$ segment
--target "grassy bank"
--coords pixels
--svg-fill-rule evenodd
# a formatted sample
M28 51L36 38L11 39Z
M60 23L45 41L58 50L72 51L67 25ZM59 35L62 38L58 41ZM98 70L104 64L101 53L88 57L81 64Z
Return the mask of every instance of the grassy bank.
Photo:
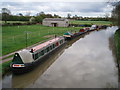
M115 32L114 37L114 38L116 49L117 55L117 59L119 66L120 69L120 29L119 29Z
M41 41L46 40L51 37L55 35L60 36L58 35L63 35L64 32L72 30L75 31L76 29L76 31L84 27L48 27L40 25L26 25L22 26L8 26L2 27L2 55L4 55L15 51L26 47L26 43L27 41L27 46L29 46Z
M6 62L5 62L2 64L0 64L0 74L3 75L10 70L10 66L11 60Z
M112 22L106 21L80 21L76 20L74 21L70 21L70 24L90 24L93 23L91 24L104 25L108 25L112 24Z

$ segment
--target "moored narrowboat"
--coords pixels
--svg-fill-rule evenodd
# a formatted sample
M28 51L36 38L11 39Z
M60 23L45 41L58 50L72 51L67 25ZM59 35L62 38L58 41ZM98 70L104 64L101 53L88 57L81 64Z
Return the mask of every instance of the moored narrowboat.
M74 35L72 33L68 32L65 32L67 33L63 33L65 34L63 35L65 39L65 40L69 40L73 38Z
M50 40L46 42L36 46L30 49L26 49L19 51L16 53L15 54L13 58L12 63L10 65L11 69L13 72L14 73L18 74L30 71L37 65L43 61L46 59L44 58L46 58L56 50L65 44L66 41L65 41L64 37L57 37L55 38Z
M92 31L97 29L97 25L92 25L90 28L91 32Z
M79 32L74 31L76 32L75 33L67 32L63 34L65 35L63 35L66 40L70 40L76 37L77 36L78 36L88 31L87 29L80 29Z

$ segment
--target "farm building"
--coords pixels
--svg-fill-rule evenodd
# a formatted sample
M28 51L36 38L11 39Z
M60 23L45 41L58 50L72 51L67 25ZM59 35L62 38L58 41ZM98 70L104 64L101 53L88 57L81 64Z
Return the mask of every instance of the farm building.
M56 27L68 27L69 25L68 20L64 18L46 18L44 19L42 24L45 26Z

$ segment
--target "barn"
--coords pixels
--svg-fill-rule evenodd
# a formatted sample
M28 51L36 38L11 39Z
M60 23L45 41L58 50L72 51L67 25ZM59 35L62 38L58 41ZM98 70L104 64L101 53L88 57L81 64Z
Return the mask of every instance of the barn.
M68 27L69 26L68 19L62 18L47 18L43 19L42 25L43 24L44 26L57 27Z

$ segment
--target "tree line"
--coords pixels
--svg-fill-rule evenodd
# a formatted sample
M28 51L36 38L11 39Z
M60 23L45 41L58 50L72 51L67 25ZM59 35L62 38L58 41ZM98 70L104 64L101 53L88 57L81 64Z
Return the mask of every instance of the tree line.
M115 2L111 4L115 7L114 8L112 12L112 19L111 19L114 25L117 25L120 29L120 1L117 2Z
M54 14L55 15L47 14L46 14L43 12L38 13L34 16L30 16L30 14L24 15L21 13L20 13L17 15L12 15L10 10L6 8L2 8L0 15L2 18L1 20L5 22L6 24L8 20L9 21L29 21L35 23L42 23L42 20L45 18L62 18L58 15Z
M12 15L10 10L6 8L2 8L1 12L2 11L0 14L2 17L2 21L6 21L4 22L7 23L7 21L29 21L33 23L42 23L42 20L45 18L61 18L61 16L54 14L55 15L50 14L46 14L43 12L38 13L34 16L30 16L30 13L26 14L28 15L22 15L24 14L20 13L17 15ZM107 17L85 17L75 15L73 16L70 15L72 14L68 13L66 18L69 19L78 20L89 21L87 20L92 21L107 21L110 19Z
M84 21L109 21L111 19L108 14L105 14L104 17L84 17L76 15L75 15L71 17L71 14L69 12L67 15L68 20L69 19L71 19Z

